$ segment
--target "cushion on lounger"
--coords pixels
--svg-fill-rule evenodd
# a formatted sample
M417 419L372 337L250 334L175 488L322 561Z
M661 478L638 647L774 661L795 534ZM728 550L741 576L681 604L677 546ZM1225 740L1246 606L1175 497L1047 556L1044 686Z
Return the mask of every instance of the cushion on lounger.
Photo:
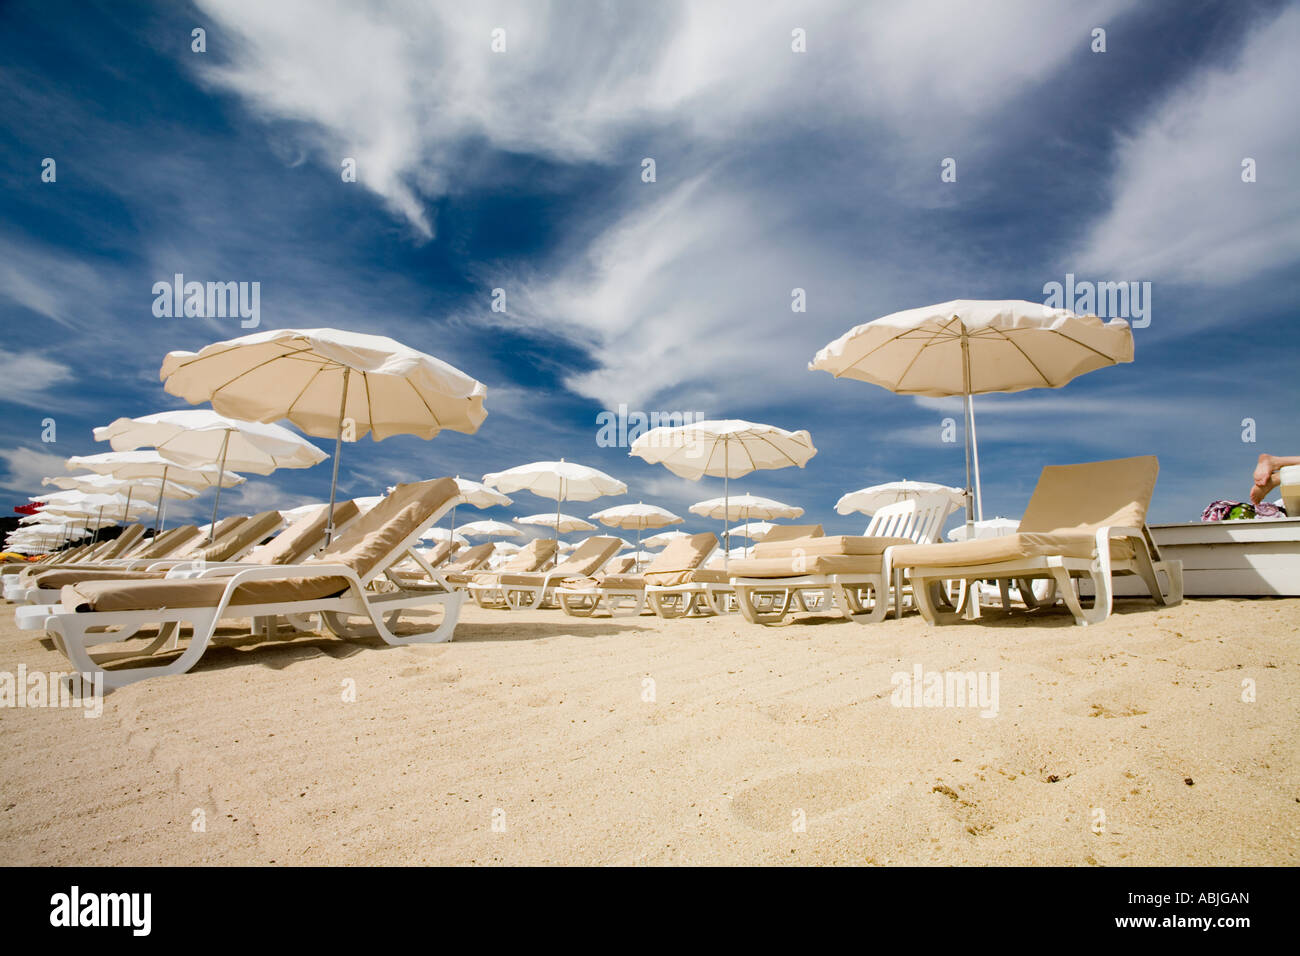
M777 525L770 529L760 540L771 543L804 537L820 537L824 535L824 528L819 524L813 525Z
M399 485L373 508L357 519L338 537L317 556L321 562L347 564L363 581L370 578L386 557L396 557L393 553L403 541L429 524L430 520L460 494L453 479L444 478Z
M808 537L776 542L761 541L754 546L753 559L789 559L801 554L805 557L817 555L881 555L887 547L913 544L910 538L882 536L837 536Z
M783 578L807 575L848 574L872 574L882 571L883 550L877 554L819 554L779 557L756 557L732 561L728 570L731 578Z
M62 605L80 612L93 611L101 612L141 610L164 608L200 608L214 606L224 592L226 583L222 578L209 579L157 579L124 582L104 581L87 581L64 587L61 592ZM308 578L289 580L274 579L248 582L237 589L231 604L242 605L316 600L340 594L348 586L345 579L321 575Z
M1158 462L1155 456L1137 457L1044 468L1018 528L1022 532L1093 531L1105 526L1142 527L1158 475Z
M449 578L454 576L469 577L463 572L475 570L481 565L492 555L495 546L489 542L474 546L460 553L455 561L448 565L446 569Z
M324 505L288 526L263 547L249 555L246 559L249 563L272 565L301 563L323 540L328 518L328 504ZM335 503L334 524L336 529L348 524L359 515L359 507L350 499Z
M196 559L217 562L232 560L259 542L273 534L283 523L283 518L278 510L269 510L250 517L233 532L218 539L197 553Z
M1092 559L1095 555L1095 535L1087 532L1069 532L1047 533L1028 532L960 542L912 545L896 549L893 560L896 567L930 566L947 567L966 567L1039 557L1058 556ZM1123 540L1111 540L1111 557L1120 560L1131 558L1134 552L1130 542Z

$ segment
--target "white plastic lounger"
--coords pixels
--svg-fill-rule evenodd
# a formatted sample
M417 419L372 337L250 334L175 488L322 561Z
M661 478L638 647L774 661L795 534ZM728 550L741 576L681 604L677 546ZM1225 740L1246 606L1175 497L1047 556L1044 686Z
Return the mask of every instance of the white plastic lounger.
M78 671L103 675L104 685L114 689L139 680L185 672L197 662L213 639L218 623L225 618L292 618L318 613L325 627L340 637L378 636L393 645L447 641L452 638L465 595L454 593L409 592L404 590L372 591L366 587L417 544L422 533L452 507L459 495L458 485L449 478L396 486L393 492L333 541L318 557L293 566L232 566L211 568L190 579L87 582L64 589L61 604L52 609L38 606L18 609L19 625L23 630L45 630ZM104 629L119 628L132 632L150 624L159 624L159 634L139 655L176 649L182 623L193 625L193 636L184 652L167 664L106 670L90 655L91 646L118 641L121 635ZM444 617L434 630L399 636L391 630L403 609L441 605ZM365 618L363 625L349 624L349 618Z
M909 571L918 608L931 624L948 624L960 619L942 584L945 579L997 579L1005 592L1008 582L1018 582L1021 596L1032 595L1031 581L1048 578L1056 583L1056 597L1064 603L1079 626L1103 622L1111 613L1113 575L1139 575L1154 601L1166 607L1182 601L1182 562L1162 560L1144 522L1159 470L1154 455L1072 465L1044 467L1016 534L954 543L901 547L893 553L894 564ZM1084 608L1075 584L1082 578L1090 579L1095 597L1089 607Z
M553 607L555 600L553 592L556 586L568 580L585 578L599 571L624 544L620 539L610 536L594 536L587 539L567 558L547 571L537 572L499 572L491 583L471 583L468 589L478 605L486 607L506 607L510 609Z
M640 574L613 571L595 576L585 581L572 580L554 589L555 598L567 615L587 618L602 609L611 616L623 610L637 616L645 609L648 586L653 582L670 583L685 574L698 570L717 546L717 539L712 533L701 533L673 541L645 567Z

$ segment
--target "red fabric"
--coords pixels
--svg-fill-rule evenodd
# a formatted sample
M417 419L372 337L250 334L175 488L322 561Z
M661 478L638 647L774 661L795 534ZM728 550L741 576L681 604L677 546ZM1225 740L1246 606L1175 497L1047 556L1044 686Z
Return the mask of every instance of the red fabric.
M42 508L41 503L30 503L25 505L15 506L13 510L18 513L26 515L30 515L38 513Z

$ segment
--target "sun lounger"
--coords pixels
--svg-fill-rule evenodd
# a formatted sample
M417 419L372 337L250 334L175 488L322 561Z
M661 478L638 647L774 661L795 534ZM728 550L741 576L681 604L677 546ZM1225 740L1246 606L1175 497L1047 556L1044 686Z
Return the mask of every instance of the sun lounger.
M273 618L319 614L324 626L339 637L378 636L390 644L446 641L452 638L464 596L456 593L411 593L403 590L367 591L367 586L417 544L421 534L454 506L461 492L453 479L437 479L398 486L385 499L359 518L318 555L298 565L228 566L209 568L193 579L155 579L139 581L89 581L64 588L58 606L19 608L19 628L46 631L79 672L103 675L105 687L114 688L150 677L184 673L202 656L222 618ZM118 627L132 632L151 623L159 625L159 635L141 654L175 648L181 623L193 625L193 635L186 650L168 664L107 670L91 657L90 646L120 640L119 635L104 629ZM398 637L391 629L403 609L438 604L444 609L442 622L432 630ZM359 626L348 623L350 617L365 618L368 624Z
M639 615L644 609L649 585L671 585L683 583L702 570L702 565L717 546L717 539L712 533L701 533L673 541L648 564L641 574L608 573L585 580L570 580L555 588L554 595L564 612L572 616L588 617L603 607L611 616L630 604L632 614Z
M592 536L582 543L563 561L546 571L536 572L522 572L506 571L477 575L468 587L470 595L480 607L537 608L553 605L554 597L551 592L554 587L569 579L583 579L600 570L624 544L619 539L611 536Z
M497 571L453 571L449 569L438 574L438 578L448 587L457 588L465 588L474 583L486 584L494 581L497 575L504 573L529 573L544 570L552 564L558 549L557 542L553 539L535 539L525 546Z
M1099 623L1107 618L1112 608L1112 576L1138 574L1157 603L1168 607L1182 599L1182 562L1163 560L1144 522L1159 470L1154 455L1072 465L1044 467L1016 534L961 542L901 547L893 552L893 563L909 572L918 608L931 624L951 623L960 617L942 585L946 579L997 579L1005 594L1008 583L1018 581L1021 596L1032 595L1031 580L1048 578L1056 583L1056 596L1064 602L1078 625ZM1083 607L1074 583L1083 577L1091 580L1095 597L1090 607Z
M236 561L278 528L283 520L279 512L272 510L242 520L230 526L230 530L211 543L193 550L182 559L143 559L116 566L81 566L46 570L31 579L29 589L15 601L25 604L52 604L58 602L62 588L86 580L128 580L166 576L170 573L205 568L211 565Z

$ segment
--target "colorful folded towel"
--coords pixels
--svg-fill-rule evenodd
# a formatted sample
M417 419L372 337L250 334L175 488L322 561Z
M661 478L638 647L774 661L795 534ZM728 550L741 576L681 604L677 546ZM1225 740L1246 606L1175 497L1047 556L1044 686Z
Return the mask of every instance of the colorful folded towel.
M1262 502L1257 505L1246 502L1222 500L1216 500L1206 507L1201 516L1201 521L1246 520L1258 517L1264 518L1286 516L1284 509L1267 502Z

